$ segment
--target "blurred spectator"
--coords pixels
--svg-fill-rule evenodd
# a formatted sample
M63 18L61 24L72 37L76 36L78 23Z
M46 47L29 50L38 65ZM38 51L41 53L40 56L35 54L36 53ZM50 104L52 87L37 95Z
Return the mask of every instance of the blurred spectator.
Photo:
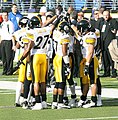
M13 59L12 54L13 56L12 43L12 34L14 31L14 27L13 23L9 20L8 19L8 13L7 11L3 11L2 15L3 21L1 25L0 31L1 41L1 50L2 48L1 52L2 56L3 67L3 71L2 75L11 75L12 73L13 63Z
M20 29L19 25L18 24L19 20L24 16L18 11L18 8L16 4L12 4L11 11L12 9L11 13L10 11L8 17L10 21L14 24L14 32ZM16 57L17 55L16 59L18 59L17 51L19 52L19 50L17 50L16 53ZM15 56L15 53L14 51L12 57L13 55L13 60Z
M0 40L0 62L2 58L1 53L1 37ZM2 21L3 23L2 15L0 15L0 28L1 26Z
M12 10L9 14L8 19L9 17L9 19L14 25L14 32L20 29L20 27L18 25L19 20L24 16L19 12L16 4L12 4L11 10Z
M45 6L43 6L40 8L40 12L39 13L41 16L42 23L45 23L46 19L46 15L47 9Z
M100 25L101 33L101 46L103 61L104 68L104 72L103 77L107 77L111 75L110 72L110 65L112 68L112 76L110 77L115 77L117 76L116 69L114 69L114 63L109 52L108 48L109 44L113 41L112 40L116 38L117 24L118 26L116 19L113 19L110 15L110 11L107 10L103 12L103 16L104 20L102 21Z
M113 61L114 61L114 67L117 71L118 69L118 40L116 39L112 40L112 41L109 46L108 49L109 47L109 51Z

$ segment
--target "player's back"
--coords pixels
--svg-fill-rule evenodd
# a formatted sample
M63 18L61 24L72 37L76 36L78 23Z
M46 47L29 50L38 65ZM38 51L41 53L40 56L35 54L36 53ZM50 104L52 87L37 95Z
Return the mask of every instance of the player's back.
M34 41L34 46L32 50L32 54L46 54L47 50L47 44L50 36L51 30L51 28L49 27L44 27L42 28L36 28L32 29L27 32L27 36L33 41Z

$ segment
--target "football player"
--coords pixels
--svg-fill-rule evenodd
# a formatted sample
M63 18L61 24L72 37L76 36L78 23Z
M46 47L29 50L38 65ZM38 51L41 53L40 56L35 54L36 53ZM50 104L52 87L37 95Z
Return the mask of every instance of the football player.
M20 62L24 60L24 58L29 54L27 53L31 52L32 58L32 62L33 76L32 76L34 80L34 90L36 103L32 108L32 110L40 110L44 108L47 108L46 97L46 81L47 63L46 55L47 51L47 44L49 39L50 33L51 35L52 30L54 27L54 25L45 27L42 27L40 18L37 16L33 16L30 20L28 25L30 29L26 32L26 35L25 40L26 38L29 42L28 41L28 46L26 50L24 52L20 60L19 60ZM54 20L57 16L55 15L49 22ZM55 22L55 24L58 23L58 18Z
M15 106L17 107L21 106L21 105L23 101L24 95L24 81L27 81L31 83L31 78L30 69L31 68L27 67L27 71L26 69L26 65L27 66L29 66L28 61L29 63L29 59L27 56L27 60L25 58L23 61L24 64L21 65L19 70L19 74L16 90L16 97ZM17 50L15 49L20 49L20 56L18 57L21 57L23 53L23 52L26 48L27 47L26 42L22 41L22 37L25 36L25 33L27 29L27 24L29 19L26 17L24 17L20 19L19 22L19 26L21 29L15 32L14 31L13 38L12 38L15 42L16 40L16 46L15 44L13 48L15 52ZM14 68L13 72L19 68L19 64L18 62ZM26 60L27 61L27 65L26 62Z
M69 50L70 36L67 34L69 33L71 28L70 28L69 24L65 21L61 21L58 25L58 26L53 32L53 38L55 42L56 46L55 44L55 54L56 54L53 61L54 69L54 73L56 80L55 86L53 92L53 98L52 109L55 109L70 108L70 106L66 106L63 104L64 88L65 90L66 81L67 77L69 80L70 76L70 65L69 54Z
M82 45L82 52L83 58L80 64L80 76L82 80L83 87L82 92L82 96L79 98L81 98L79 102L78 103L78 107L88 108L91 107L95 107L97 102L97 95L96 97L97 89L97 84L96 86L98 75L98 60L95 55L95 51L94 49L97 43L97 38L95 33L93 32L91 32L90 25L88 21L86 20L81 20L81 21L77 23L77 28L78 32L81 37L81 41L83 42ZM89 88L89 82L91 86L91 99L90 103L88 103L86 104L87 95Z

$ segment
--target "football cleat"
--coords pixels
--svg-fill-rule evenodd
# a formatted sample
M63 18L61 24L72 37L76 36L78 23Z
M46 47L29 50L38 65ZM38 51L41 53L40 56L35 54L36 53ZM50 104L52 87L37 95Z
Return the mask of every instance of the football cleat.
M15 103L15 107L21 107L21 105L17 103Z
M82 106L83 108L87 108L96 107L96 103L91 100L90 103L88 103Z
M69 103L67 104L72 107L76 107L76 99L74 98L72 99L71 99Z
M47 104L44 100L42 103L42 108L46 109L47 108Z
M57 102L53 102L52 105L52 109L57 109Z
M32 108L31 110L39 110L43 109L42 104L40 103L36 103Z
M22 108L24 109L28 109L28 102L26 101L25 100L22 104Z
M57 109L70 109L72 107L62 104L64 103L58 103Z
M78 104L77 102L77 107L82 107L85 103L86 105L87 101L79 100Z

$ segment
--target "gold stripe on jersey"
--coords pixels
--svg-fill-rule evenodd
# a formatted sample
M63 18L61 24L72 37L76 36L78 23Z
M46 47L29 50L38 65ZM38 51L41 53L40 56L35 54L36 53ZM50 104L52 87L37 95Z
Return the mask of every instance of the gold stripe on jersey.
M89 44L90 42L90 44L94 44L96 40L95 38L86 38L85 42Z
M70 43L69 42L71 41L68 39L61 39L60 44Z
M41 21L40 17L36 16L39 20L41 25L42 25L42 21Z
M30 39L34 40L34 35L30 33L26 33L26 36Z
M32 39L26 38L28 37L23 37L22 39L23 43L27 43Z

